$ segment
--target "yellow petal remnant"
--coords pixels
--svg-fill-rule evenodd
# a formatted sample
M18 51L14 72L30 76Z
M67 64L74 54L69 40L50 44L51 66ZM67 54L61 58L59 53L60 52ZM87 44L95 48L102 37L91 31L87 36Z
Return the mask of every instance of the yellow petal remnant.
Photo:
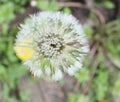
M19 42L15 43L15 45L14 50L17 56L22 60L30 59L34 56L35 52L35 51L32 47L31 49L27 43L22 44L24 43L17 43Z

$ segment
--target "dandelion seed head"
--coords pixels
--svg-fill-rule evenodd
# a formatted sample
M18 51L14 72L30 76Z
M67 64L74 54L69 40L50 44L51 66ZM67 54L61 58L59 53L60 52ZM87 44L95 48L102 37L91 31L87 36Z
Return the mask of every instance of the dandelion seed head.
M63 75L64 72L70 74L68 75L73 75L79 70L82 68L82 61L89 51L89 47L88 42L86 35L83 30L82 26L81 26L76 18L71 15L66 14L59 12L41 12L34 15L31 15L29 19L25 24L21 24L20 26L20 30L15 41L15 45L14 49L16 53L17 56L21 59L31 72L34 76L40 77L43 76L47 76L56 81L62 79Z

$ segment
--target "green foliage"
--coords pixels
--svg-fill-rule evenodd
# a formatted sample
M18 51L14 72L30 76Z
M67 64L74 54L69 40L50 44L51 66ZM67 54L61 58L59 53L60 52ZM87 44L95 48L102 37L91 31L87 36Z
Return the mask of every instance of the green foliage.
M108 39L107 42L108 43L105 43L106 50L107 49L110 53L109 54L114 58L116 58L120 60L120 53L119 55L120 49L119 43L120 39L120 33L119 35L120 31L120 19L118 19L114 21L107 24L105 28L106 30L105 29L106 33L105 31L106 35L106 36L104 40Z
M24 12L24 8L22 7L23 3L25 5L26 2L27 4L27 0L12 0L14 1L6 0L1 0L0 3L0 24L2 28L2 32L3 34L7 34L7 32L9 25L8 24L15 18L15 14L16 12L19 13L23 13Z
M3 88L0 94L2 97L4 102L20 102L24 99L25 101L25 97L27 100L27 96L26 96L25 95L23 99L17 99L15 96L13 96L11 98L10 93L15 91L16 89L17 91L17 85L22 77L27 74L27 71L25 67L20 64L20 62L16 56L13 49L15 36L17 33L18 29L16 27L12 27L12 29L9 29L9 25L12 20L15 19L16 12L19 13L23 12L24 8L23 6L29 1L27 0L1 0L0 3L0 27L3 29L0 29L0 59L1 57L0 64L0 83L2 84Z
M109 84L108 77L109 76L107 70L106 72L104 71L99 70L101 71L100 73L98 69L98 74L95 78L93 82L93 85L90 86L94 89L96 89L95 97L93 98L96 98L98 100L104 99L107 93L108 90L109 92L109 86L108 82Z
M87 35L89 39L93 39L92 38L93 29L92 29L89 27L84 27L84 30Z
M28 98L31 92L30 90L26 90L21 92L20 93L20 97L22 101L23 102L29 102L31 100L29 99Z
M57 3L56 0L51 0L51 2L49 2L46 0L38 0L37 7L43 10L47 10L56 11L60 9L56 4Z
M0 14L0 23L6 23L4 22L8 23L13 19L15 15L14 14L14 7L13 3L9 2L6 3L2 5L1 5L0 9L1 7Z
M20 101L13 97L11 97L9 96L10 90L9 86L6 84L5 84L2 91L2 95L4 100L4 102L20 102Z
M120 22L119 18L114 21L107 23L108 24L99 25L99 21L94 28L89 27L85 27L84 29L86 34L87 34L89 39L100 43L100 45L96 47L97 51L98 54L93 58L87 60L90 60L90 64L89 67L85 68L85 70L82 70L75 75L75 78L79 81L81 86L78 93L72 96L74 100L73 102L77 102L77 100L76 96L81 93L84 88L84 85L86 85L86 82L90 82L89 89L87 89L88 93L88 95L87 95L90 101L87 102L91 102L101 101L106 102L113 102L114 100L113 101L114 94L120 95L120 83L118 74L119 72L120 71L116 72L116 67L120 69L120 63L119 65L120 59L120 44L119 46L120 38ZM95 69L95 61L99 62L98 66ZM116 66L112 66L112 64L108 65L106 64L108 63L112 63ZM110 60L112 62L110 62L106 58L106 55ZM94 76L90 78L90 73L94 74L92 75ZM98 53L101 52L103 53ZM111 9L110 7L109 9ZM93 62L93 66L92 64ZM85 102L84 100L83 102ZM92 16L93 18L93 15Z
M30 2L32 0L1 0L0 3L3 4L1 3L6 3L10 2L15 4L15 5L19 4L17 5L24 6Z
M88 69L84 68L81 70L79 71L81 72L76 73L75 78L80 82L85 82L89 80L90 79L89 74L89 73Z
M119 81L120 77L120 74L119 74L114 84L113 93L116 94L120 95L120 79Z
M57 4L57 0L51 0L51 2L49 2L46 0L38 0L37 4L37 8L38 8L42 10L53 11L57 11L63 9L63 12L70 14L71 12L70 8L66 7L59 7Z
M116 6L110 1L104 1L104 6L109 9L112 9Z
M69 102L87 102L87 100L86 96L85 96L81 94L76 94L78 95L73 94L69 94L68 101Z
M77 100L77 96L74 94L69 94L68 101L69 102L76 102Z
M95 2L94 5L95 7L99 7L100 3L101 4L106 8L109 9L113 9L115 6L113 2L111 1L113 0L99 0Z
M77 102L87 102L86 97L84 95L80 95L78 98Z
M4 75L6 72L6 71L3 65L0 64L0 75Z
M70 14L71 12L70 8L66 7L64 8L64 12Z

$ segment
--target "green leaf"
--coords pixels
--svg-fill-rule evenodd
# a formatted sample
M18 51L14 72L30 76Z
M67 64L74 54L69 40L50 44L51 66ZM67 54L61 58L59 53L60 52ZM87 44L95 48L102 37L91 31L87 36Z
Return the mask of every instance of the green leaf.
M4 66L0 64L0 75L3 74L7 73L6 72L5 67Z
M8 23L7 25L6 23L2 25L2 32L5 36L6 35L9 27L8 28Z
M109 9L112 9L116 6L110 1L104 1L104 6Z
M43 10L47 10L48 9L48 5L49 5L48 1L44 0L39 0L37 4L37 7Z
M79 70L81 71L75 74L75 78L80 82L84 82L89 80L89 73L88 69L81 69L83 70Z
M105 71L104 68L100 68L102 69L98 69L96 73L97 76L95 77L92 84L93 90L97 90L94 92L96 92L95 96L97 100L101 100L105 98L107 92L110 91L109 84L108 80L109 82L108 78L108 71ZM102 65L99 67L104 67Z
M0 10L1 8L0 13L0 23L4 23L4 22L8 23L15 17L14 12L14 7L13 3L9 2L6 3L2 5L0 5Z
M64 7L64 12L68 14L71 14L71 12L70 8L66 7Z
M93 32L93 29L89 27L85 27L84 30L88 37L89 38L91 39L93 35L92 36Z
M2 92L2 94L4 101L8 100L9 96L10 88L6 85L4 84Z
M57 6L56 1L57 0L51 0L51 2L50 2L43 0L39 0L37 4L37 7L43 10L49 10L56 11L60 9L61 8Z
M17 61L17 58L14 53L13 48L13 38L11 37L9 38L7 39L9 39L8 44L7 50L8 49L6 53L9 60L9 61L13 62Z
M113 91L114 93L120 95L120 74L119 74L116 81L115 80Z
M0 55L1 53L1 52L5 52L7 47L6 43L3 41L2 36L0 39Z
M30 101L29 97L31 93L31 90L24 90L26 91L21 91L20 93L20 97L23 102L29 102Z
M79 99L75 102L87 102L86 99L87 98L83 95L81 95L77 98Z
M22 76L26 74L27 70L25 67L25 66L17 64L16 65L12 65L9 67L12 67L7 70L8 72L7 71L9 78L13 80L14 79L18 79L22 77Z
M61 8L57 6L57 4L56 0L52 0L49 4L48 7L47 11L48 10L56 11L60 9Z
M69 94L68 101L69 102L76 102L77 100L77 95L73 94Z

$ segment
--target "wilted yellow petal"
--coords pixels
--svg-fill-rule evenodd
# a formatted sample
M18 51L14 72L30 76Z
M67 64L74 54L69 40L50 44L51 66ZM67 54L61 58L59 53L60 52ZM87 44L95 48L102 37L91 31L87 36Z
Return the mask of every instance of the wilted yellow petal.
M28 44L24 43L25 44L21 43L16 43L14 49L17 56L22 60L30 59L34 56L35 52L35 50L34 49L29 47Z

